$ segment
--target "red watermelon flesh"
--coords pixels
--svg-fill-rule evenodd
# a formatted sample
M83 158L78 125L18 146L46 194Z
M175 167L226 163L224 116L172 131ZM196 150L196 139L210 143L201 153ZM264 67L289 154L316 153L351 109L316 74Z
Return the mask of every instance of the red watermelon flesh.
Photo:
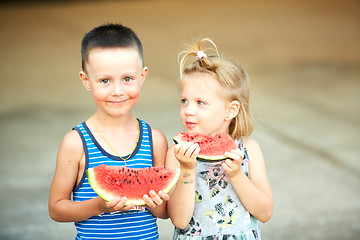
M225 152L231 152L231 150L237 149L237 142L232 139L228 134L224 133L220 133L215 135L215 136L199 134L200 133L189 133L181 132L176 135L173 139L176 144L184 141L198 143L200 148L200 151L197 157L198 161L207 161L211 162L216 161L221 161L227 158L224 156Z
M137 205L145 205L143 198L144 194L149 194L149 190L154 190L157 194L160 190L167 193L174 187L178 180L180 175L180 169L165 169L164 167L138 168L132 168L116 166L108 166L104 164L88 169L87 172L89 182L94 191L102 198L107 201L111 201L117 198L119 199L126 195L127 199L125 206L134 203Z

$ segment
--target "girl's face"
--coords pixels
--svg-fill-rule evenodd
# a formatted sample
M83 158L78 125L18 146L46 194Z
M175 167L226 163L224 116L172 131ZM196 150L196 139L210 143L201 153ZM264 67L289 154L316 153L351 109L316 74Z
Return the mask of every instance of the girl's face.
M140 93L140 89L146 76L148 71L146 67L142 68L142 63L137 50L130 48L95 48L90 51L86 65L87 73L81 72L80 76L86 88L92 92L93 98L95 103L98 107L98 111L106 115L116 117L122 116L130 113L133 106L137 103Z
M227 113L227 101L220 97L219 92L220 86L217 80L208 74L199 73L195 73L187 76L186 75L182 82L181 95L181 107L180 112L182 124L189 133L195 132L203 134L208 134L213 135L222 132L228 132L229 122L225 120Z

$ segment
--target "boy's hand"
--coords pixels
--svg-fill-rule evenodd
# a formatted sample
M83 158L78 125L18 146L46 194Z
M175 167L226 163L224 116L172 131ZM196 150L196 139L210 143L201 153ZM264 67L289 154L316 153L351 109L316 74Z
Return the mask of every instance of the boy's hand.
M200 150L199 144L191 142L182 142L174 146L174 152L175 156L178 160L181 166L181 168L190 169L195 169L197 165L197 161L196 158L199 154Z
M169 195L161 191L160 190L158 194L153 190L152 189L149 193L149 195L145 194L143 197L143 199L148 207L150 208L154 208L159 205L161 205L164 201L168 201L170 197L169 196Z
M134 204L130 204L126 206L125 207L125 203L127 199L126 197L122 197L121 199L115 199L112 201L108 202L104 200L97 196L100 207L100 208L102 212L112 212L121 211L125 211L129 210L135 206Z
M240 173L241 169L241 164L244 156L244 152L239 149L235 149L237 150L233 150L230 152L226 152L224 155L229 158L224 161L221 164L224 169L226 174L228 178L230 178Z

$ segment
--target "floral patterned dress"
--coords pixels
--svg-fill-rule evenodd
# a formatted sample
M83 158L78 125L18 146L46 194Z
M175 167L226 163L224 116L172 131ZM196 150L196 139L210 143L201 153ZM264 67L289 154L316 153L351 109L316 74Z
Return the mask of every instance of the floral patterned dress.
M187 227L184 229L175 228L173 240L178 240L261 240L261 236L256 219L245 209L226 175L220 163L198 162L196 173L196 188L195 207L193 215ZM247 152L242 140L240 141L239 148L244 151L244 156L241 167L245 174L249 177L249 160Z

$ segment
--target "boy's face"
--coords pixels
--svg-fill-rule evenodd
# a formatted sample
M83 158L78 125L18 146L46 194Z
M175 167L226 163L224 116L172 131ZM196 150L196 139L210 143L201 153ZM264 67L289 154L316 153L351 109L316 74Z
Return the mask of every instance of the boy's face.
M92 92L93 98L95 103L98 107L98 111L110 116L117 117L132 113L131 112L131 108L137 103L140 93L140 89L146 77L148 70L147 68L142 66L142 62L136 49L132 48L95 48L90 51L86 64L86 72L80 72L80 76L87 90Z

